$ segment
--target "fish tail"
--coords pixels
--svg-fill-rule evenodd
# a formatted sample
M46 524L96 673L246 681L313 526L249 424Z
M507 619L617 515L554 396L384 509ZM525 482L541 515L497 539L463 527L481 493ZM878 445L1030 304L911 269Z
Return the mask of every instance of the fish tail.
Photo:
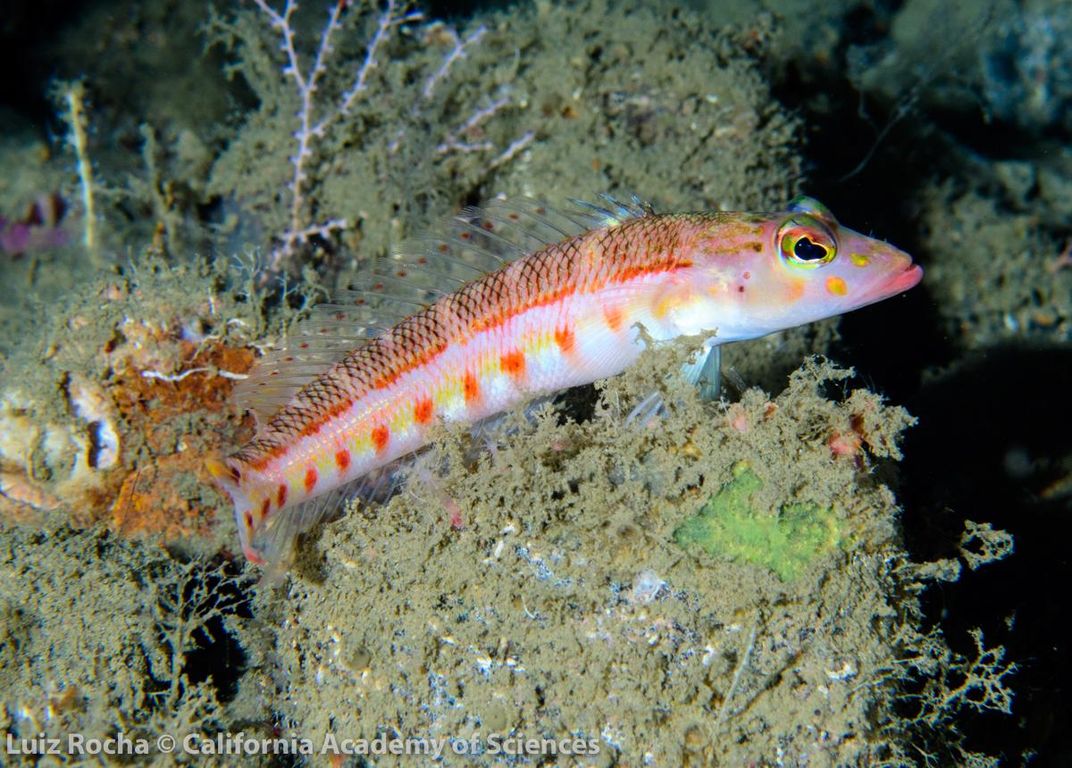
M236 470L225 460L215 457L210 457L205 461L206 467L216 483L230 498L234 506L235 517L243 553L249 561L264 565L265 559L259 551L252 546L254 502L240 486L236 476Z

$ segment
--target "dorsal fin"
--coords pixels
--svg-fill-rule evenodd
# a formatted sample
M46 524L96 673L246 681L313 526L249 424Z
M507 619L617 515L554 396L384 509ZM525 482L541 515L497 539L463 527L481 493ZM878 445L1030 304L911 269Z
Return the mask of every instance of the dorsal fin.
M252 409L263 424L299 390L352 351L444 296L515 260L547 246L597 228L617 226L630 219L652 215L652 208L634 196L630 204L602 194L599 203L570 200L575 208L563 211L534 198L495 200L483 208L467 208L449 219L439 232L405 241L393 255L376 260L330 302L313 307L307 317L294 326L283 346L269 351L260 359L250 375L235 388L234 399L239 407Z
M366 294L346 291L331 302L314 306L307 317L293 326L285 341L275 348L270 349L259 359L247 378L236 385L232 397L237 407L254 411L259 423L264 423L300 389L345 356L351 350L382 332L383 328L374 324L373 319L376 308L370 307Z
M431 236L420 237L405 243L400 252L409 255L404 258L416 272L422 269L432 271L435 275L462 276L468 281L500 268L505 264L550 245L597 228L617 226L627 220L653 214L652 208L634 196L632 204L622 202L608 195L601 195L602 204L571 199L572 209L560 209L534 198L519 198L493 201L483 208L469 207L450 219L441 231ZM423 256L423 266L414 263Z
M630 202L626 203L608 194L600 194L599 197L603 204L575 199L571 199L572 203L580 209L594 222L591 226L615 227L631 219L640 218L655 214L654 206L635 195L631 195Z

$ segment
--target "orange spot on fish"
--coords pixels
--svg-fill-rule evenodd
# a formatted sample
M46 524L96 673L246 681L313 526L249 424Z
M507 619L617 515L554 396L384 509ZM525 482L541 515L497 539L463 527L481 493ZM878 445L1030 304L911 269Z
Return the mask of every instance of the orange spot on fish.
M465 402L470 405L480 397L479 385L476 378L473 373L466 371L463 384Z
M386 449L390 437L390 433L387 426L381 424L372 429L371 438L377 453L383 453Z
M827 278L825 283L827 291L831 294L837 296L845 296L848 291L846 283L842 278L835 276L831 276Z
M525 371L525 358L524 353L519 350L515 350L501 356L500 361L501 370L509 375L513 378L517 379L523 376Z
M335 462L340 471L344 471L349 467L351 459L350 452L346 449L340 449L335 454Z
M265 519L267 517L270 510L270 504L271 500L269 498L265 498L261 504L260 515L261 519Z
M621 311L618 307L604 308L604 318L607 325L612 331L617 332L621 329L623 320Z
M865 254L857 253L850 253L850 260L853 265L860 267L866 267L870 262L870 257Z
M555 329L554 336L555 342L563 354L568 354L573 351L575 344L575 336L574 332L570 327Z
M414 408L414 421L419 424L427 424L431 422L433 411L433 405L431 399L427 398L418 401Z
M284 482L278 486L277 493L277 506L281 508L285 505L286 502L288 489L286 484Z
M305 474L304 481L304 487L307 494L311 494L318 481L318 475L317 470L313 467L308 467Z
M794 279L789 282L788 289L788 300L793 301L800 299L803 296L805 288L805 284L803 280L799 279Z

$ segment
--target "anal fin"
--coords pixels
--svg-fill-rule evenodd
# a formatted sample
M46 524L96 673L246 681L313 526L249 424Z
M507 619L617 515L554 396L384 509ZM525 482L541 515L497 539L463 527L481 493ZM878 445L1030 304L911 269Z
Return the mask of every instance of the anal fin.
M405 478L405 471L416 459L411 453L339 487L276 513L258 527L253 533L250 546L264 566L269 578L286 571L294 556L294 546L298 537L321 524L333 521L343 514L343 507L347 500L355 497L369 503L386 503L400 488Z
M701 398L708 401L718 400L720 394L721 374L721 348L714 337L710 337L695 354L695 358L681 367L686 380L698 388ZM626 417L626 424L638 423L645 428L665 412L665 403L661 392L655 390L643 398Z
M721 348L713 338L707 341L698 353L695 361L682 367L687 380L697 386L702 399L709 401L718 400L721 389Z

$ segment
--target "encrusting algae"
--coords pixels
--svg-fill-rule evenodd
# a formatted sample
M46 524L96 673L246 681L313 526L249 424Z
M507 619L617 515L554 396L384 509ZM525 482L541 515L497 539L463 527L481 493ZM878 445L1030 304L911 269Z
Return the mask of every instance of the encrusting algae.
M592 420L560 423L549 410L502 440L474 466L464 460L467 435L457 427L433 446L431 464L448 470L430 483L418 482L371 515L360 509L324 530L283 590L259 595L258 609L279 623L274 649L288 693L285 711L299 731L317 740L329 733L371 739L378 733L482 739L491 733L562 735L595 740L600 751L584 764L606 766L626 757L655 765L757 764L777 752L789 763L853 764L890 753L884 729L896 722L883 679L905 617L886 600L902 576L893 495L867 471L877 459L897 458L897 435L913 420L862 389L835 403L818 394L828 381L843 381L850 373L814 361L793 375L789 390L773 399L758 389L746 392L732 418L723 404L701 402L693 386L665 372L689 356L687 343L648 352L634 370L604 383ZM764 486L754 492L752 503L767 510L798 504L829 510L844 542L796 568L800 577L785 582L768 568L719 557L691 557L675 540L675 533L730 484L741 462L765 469ZM661 383L667 410L657 429L639 429L622 411L645 396L653 381ZM861 451L851 459L834 454L828 438L852 424L866 424ZM446 756L447 764L498 765L503 756ZM459 522L437 501L447 494L464 513ZM405 764L386 755L381 765Z
M733 479L718 490L696 516L688 520L674 532L674 539L685 547L696 545L714 556L725 556L770 568L784 581L795 580L815 558L836 548L841 542L840 526L836 514L813 503L789 503L775 510L757 509L751 498L763 486L759 476L747 463L741 462L733 467Z

